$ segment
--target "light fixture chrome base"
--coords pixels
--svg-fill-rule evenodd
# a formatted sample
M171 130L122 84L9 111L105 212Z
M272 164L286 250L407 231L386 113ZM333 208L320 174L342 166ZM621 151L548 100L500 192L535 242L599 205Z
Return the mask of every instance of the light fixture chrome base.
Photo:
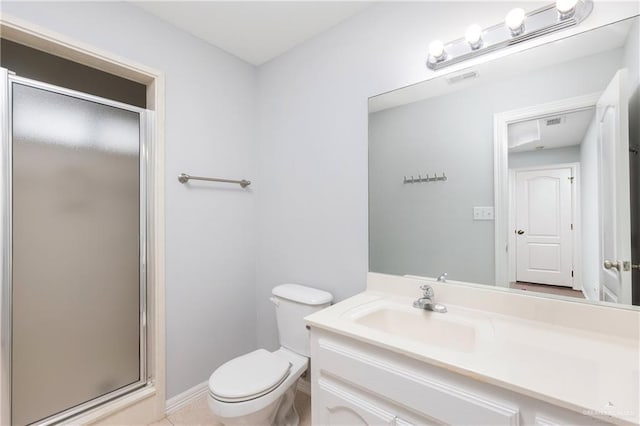
M513 35L508 27L502 23L491 27L483 31L482 45L479 49L475 49L463 38L451 42L445 45L446 58L439 60L429 55L426 63L427 67L433 70L437 70L492 51L509 46L544 35L577 25L590 15L593 9L593 0L578 0L572 12L561 16L554 3L529 13L525 17L523 31L517 35Z

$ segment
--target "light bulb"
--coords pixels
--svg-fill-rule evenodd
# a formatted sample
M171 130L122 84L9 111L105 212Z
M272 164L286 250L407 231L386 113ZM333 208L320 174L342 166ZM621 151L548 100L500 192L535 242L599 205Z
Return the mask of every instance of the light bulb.
M515 8L510 11L505 17L505 22L506 26L510 29L512 37L513 36L521 35L524 30L525 11L520 8Z
M571 17L575 12L575 8L579 0L556 0L556 8L558 11L561 19L565 19Z
M443 43L439 40L435 40L429 44L429 54L437 61L444 59L445 55L445 52Z
M482 29L478 24L473 24L466 29L465 38L473 50L480 48L482 44Z

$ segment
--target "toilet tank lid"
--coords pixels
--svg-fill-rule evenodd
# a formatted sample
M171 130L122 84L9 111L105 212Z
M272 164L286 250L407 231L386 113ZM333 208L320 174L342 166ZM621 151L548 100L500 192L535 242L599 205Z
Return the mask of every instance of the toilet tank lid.
M333 297L331 293L321 290L296 284L283 284L273 287L272 294L277 297L308 305L320 305L329 303L332 301Z

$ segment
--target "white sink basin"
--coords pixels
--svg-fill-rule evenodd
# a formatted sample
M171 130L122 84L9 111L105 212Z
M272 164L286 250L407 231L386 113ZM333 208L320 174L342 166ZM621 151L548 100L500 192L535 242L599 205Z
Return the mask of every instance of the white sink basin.
M474 350L476 337L476 330L474 326L456 319L456 317L449 314L436 313L412 308L408 310L403 307L390 305L383 305L373 309L368 309L363 313L356 314L352 317L355 323L374 330L418 341L423 344L432 345L456 351L467 352Z

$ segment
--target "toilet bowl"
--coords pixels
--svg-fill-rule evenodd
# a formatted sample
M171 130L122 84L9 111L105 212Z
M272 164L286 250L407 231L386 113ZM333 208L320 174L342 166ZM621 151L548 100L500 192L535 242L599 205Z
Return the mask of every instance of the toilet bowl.
M273 288L271 301L275 304L279 336L281 347L274 352L260 349L230 360L214 371L209 380L208 406L221 423L225 425L277 425L296 426L299 422L299 417L293 405L297 381L309 366L309 337L303 318L308 315L330 305L332 294L319 290L294 284L284 284Z
M229 361L214 372L209 381L209 390L208 405L217 418L225 425L260 425L281 424L296 425L298 421L293 402L293 398L297 381L307 368L309 359L284 348L281 348L273 353L260 349ZM284 414L279 416L276 423L276 417L279 412Z

